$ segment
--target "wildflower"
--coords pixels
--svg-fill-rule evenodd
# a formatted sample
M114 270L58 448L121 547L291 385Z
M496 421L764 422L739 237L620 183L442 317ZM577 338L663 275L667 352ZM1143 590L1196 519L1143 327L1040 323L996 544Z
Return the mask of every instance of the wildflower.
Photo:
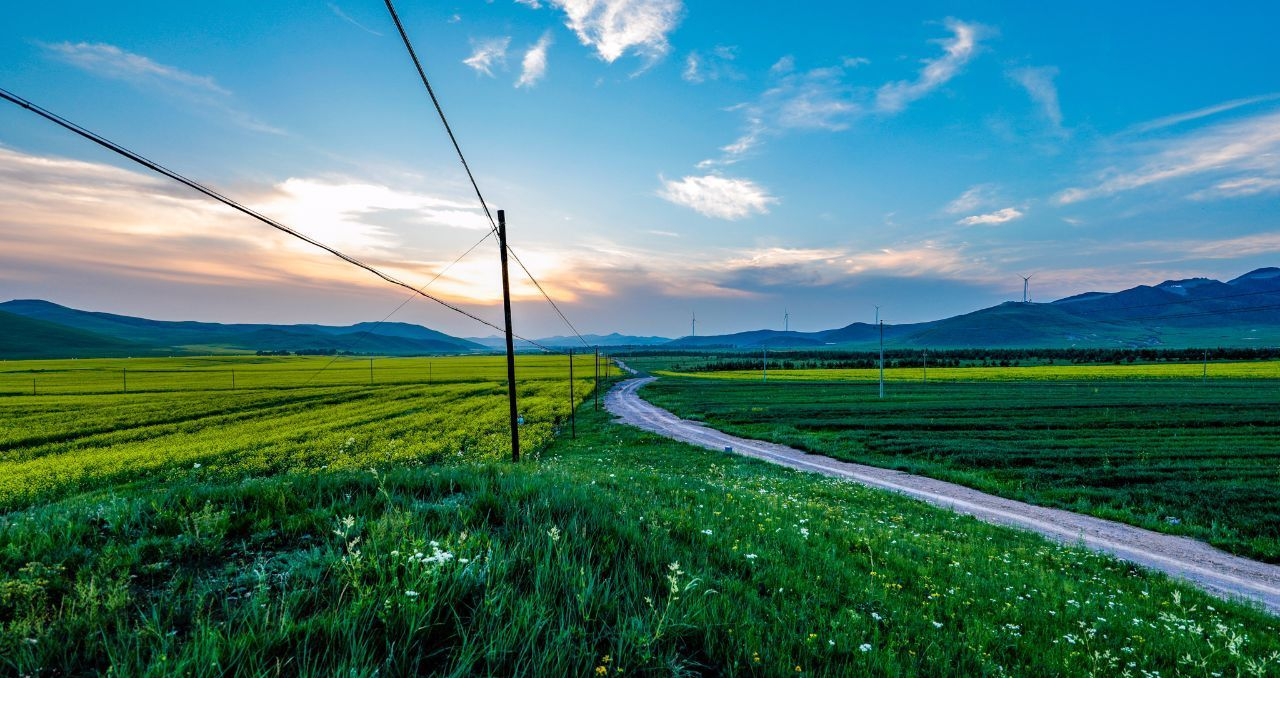
M939 629L943 627L943 624L939 622L933 620L932 624L935 629Z
M868 643L864 643L859 646L859 650L864 653L868 652L872 650L872 645Z
M709 536L713 533L711 529L705 529L700 532L702 533Z
M202 463L197 462L193 464L193 469L198 469L202 467Z
M801 527L799 530L800 534L806 539L809 537L809 530L805 527Z
M882 617L878 613L874 612L871 613L872 618L876 621L881 621Z
M546 532L553 542L558 542L561 537L561 533L557 526L552 525L554 526Z
M795 672L799 673L803 671L802 667L800 665L796 665L794 668Z
M753 652L752 659L754 663L759 663L762 661L758 652Z
M598 677L603 677L607 675L607 668L602 665L595 668L595 675Z
M417 591L411 590L406 590L404 593L406 597L414 598L420 595Z
M752 560L756 559L758 557L757 554L751 553L747 553L749 554L745 554L745 558Z

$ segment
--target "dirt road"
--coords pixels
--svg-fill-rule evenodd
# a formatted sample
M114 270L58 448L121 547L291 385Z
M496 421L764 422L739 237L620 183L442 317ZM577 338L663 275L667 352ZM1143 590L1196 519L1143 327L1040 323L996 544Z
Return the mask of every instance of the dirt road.
M683 442L719 451L728 450L783 466L849 480L869 486L890 490L988 522L1030 530L1064 544L1084 546L1188 581L1213 594L1256 603L1273 614L1280 614L1280 567L1238 557L1189 538L1166 535L1120 523L1001 498L958 485L907 473L845 462L762 441L739 438L678 417L639 398L637 390L655 378L649 377L622 381L605 397L605 407L624 423Z

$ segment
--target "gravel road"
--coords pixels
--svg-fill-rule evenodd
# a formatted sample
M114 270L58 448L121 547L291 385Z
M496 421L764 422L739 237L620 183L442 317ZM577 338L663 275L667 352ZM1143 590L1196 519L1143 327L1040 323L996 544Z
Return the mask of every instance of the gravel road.
M780 445L737 437L678 417L639 398L638 389L656 378L644 377L621 381L605 398L605 406L620 422L687 443L719 451L727 450L799 470L827 475L895 492L989 522L1033 531L1063 544L1084 546L1185 580L1213 594L1251 603L1280 616L1280 566L1238 557L1189 538L1166 535L1112 521L1001 498L954 484L897 471L844 462Z

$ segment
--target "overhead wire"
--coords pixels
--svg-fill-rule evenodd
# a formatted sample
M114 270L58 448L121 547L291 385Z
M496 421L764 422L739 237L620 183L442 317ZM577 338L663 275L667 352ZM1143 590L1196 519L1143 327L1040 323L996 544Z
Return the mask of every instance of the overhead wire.
M242 213L366 271L391 284L399 286L455 312L500 332L506 332L503 328L447 301L423 291L364 262L348 255L262 214L194 180L188 178L112 141L4 89L0 87L0 97L61 126L111 151L228 206ZM537 342L519 336L523 341L548 351L548 349Z
M426 89L449 138L486 215L496 232L497 225L492 216L470 167L423 68L422 64L391 0L384 0L386 6L423 85ZM515 253L508 244L508 251L542 295L577 338L586 346L591 346L582 336L563 312Z

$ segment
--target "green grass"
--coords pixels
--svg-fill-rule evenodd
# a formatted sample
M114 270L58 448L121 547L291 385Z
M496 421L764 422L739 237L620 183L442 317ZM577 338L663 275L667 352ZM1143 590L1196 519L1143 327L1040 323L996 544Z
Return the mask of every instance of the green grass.
M521 468L495 464L373 471L321 471L221 480L190 476L99 490L0 517L0 671L7 675L248 676L673 676L1280 675L1280 619L1215 599L1128 565L884 493L674 443L605 421L603 414L586 411L577 443L561 438Z
M21 506L43 499L120 482L169 480L190 476L223 480L326 468L418 466L450 461L499 459L510 454L503 357L374 360L371 384L368 360L329 364L328 360L220 357L209 359L104 360L75 362L7 362L0 365L0 387L35 376L48 393L0 395L0 508ZM566 357L523 356L518 358L523 448L533 454L547 444L567 419L570 403ZM592 383L581 363L573 389L579 400L591 392ZM129 391L124 394L125 366ZM233 369L237 388L230 388Z
M1199 382L1169 380L1165 365L1103 367L961 368L971 380L951 383L892 382L883 401L874 382L823 380L858 372L788 372L786 381L743 381L733 372L718 372L697 378L670 376L645 388L645 397L680 414L739 435L771 441L846 460L899 469L959 483L1015 499L1087 513L1161 531L1197 537L1232 552L1272 562L1280 561L1280 382L1264 379ZM1088 377L1099 381L1009 381L1013 374ZM1265 374L1275 362L1240 367L1238 376ZM1134 371L1154 372L1162 381L1132 381Z

